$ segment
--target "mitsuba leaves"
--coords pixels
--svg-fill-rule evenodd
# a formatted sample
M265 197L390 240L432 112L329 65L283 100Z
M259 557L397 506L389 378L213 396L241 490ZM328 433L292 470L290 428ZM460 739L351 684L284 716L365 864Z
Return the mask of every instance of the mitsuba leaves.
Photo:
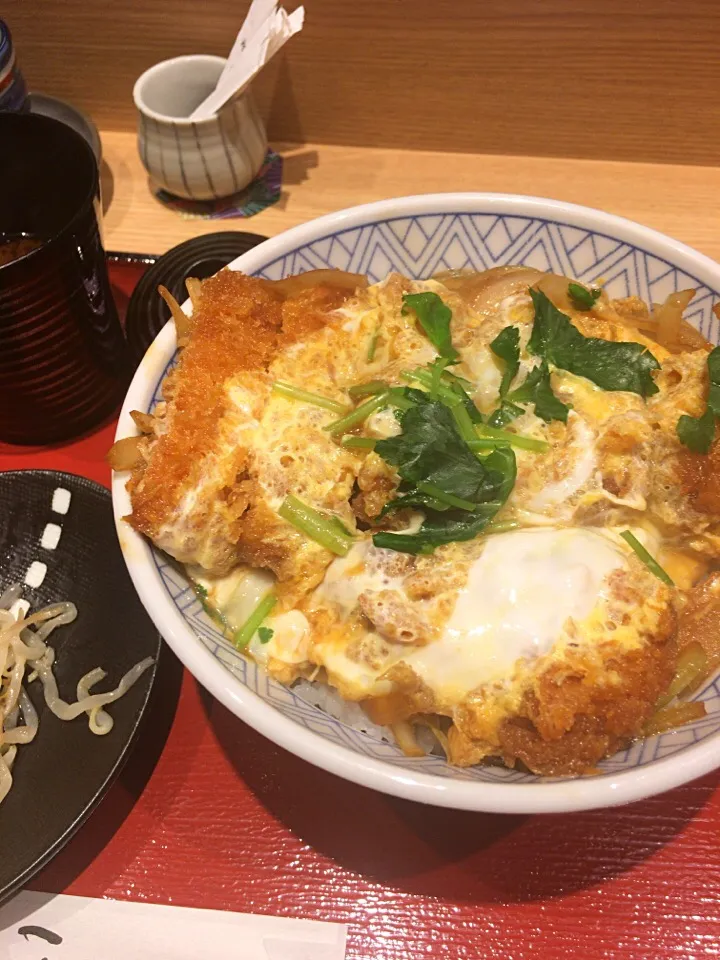
M494 354L504 361L505 366L499 390L500 399L505 397L514 378L519 370L520 360L519 329L513 325L504 328L490 344L490 348Z
M508 399L514 403L533 403L536 415L547 422L555 419L566 423L568 414L570 408L554 395L550 382L550 373L547 362L543 360L541 364L531 370L522 385L511 393Z
M384 513L410 506L421 507L427 515L419 531L406 534L383 532L374 535L373 541L376 546L411 553L432 553L438 545L455 541L472 539L487 525L507 499L514 484L516 475L515 457L510 449L498 449L482 459L472 452L458 432L453 415L448 407L423 395L423 399L401 415L402 432L399 436L377 441L375 451L384 459L396 467L402 480L399 496L386 506ZM475 504L473 512L449 507L417 489L419 483L431 485L446 493Z
M441 356L453 362L459 360L459 354L452 345L450 327L452 316L451 310L437 294L432 292L415 293L403 295L403 315L410 309L414 311L423 330L433 345Z
M396 467L400 476L407 484L430 483L456 496L476 502L486 499L485 492L489 490L487 472L483 464L458 434L451 411L440 402L426 400L417 404L401 415L402 433L398 436L376 441L375 451L385 460Z
M542 358L555 366L590 380L603 389L611 391L628 391L646 397L659 392L651 374L660 367L657 361L643 344L628 342L614 342L596 338L587 338L572 324L571 320L556 307L542 291L530 288L530 293L535 309L534 324L527 351Z
M489 415L487 422L489 426L496 428L502 428L510 423L525 412L523 408L512 402L507 399L501 401L499 407Z
M715 347L709 354L707 360L707 364L710 384L707 404L716 416L720 416L720 347Z
M600 288L587 288L575 282L568 283L568 293L574 302L576 306L583 310L591 310L602 292Z
M707 454L715 437L716 427L716 417L720 416L720 347L716 347L708 354L707 363L709 379L709 389L706 409L702 416L697 418L686 415L680 417L676 426L676 432L681 442L695 453Z

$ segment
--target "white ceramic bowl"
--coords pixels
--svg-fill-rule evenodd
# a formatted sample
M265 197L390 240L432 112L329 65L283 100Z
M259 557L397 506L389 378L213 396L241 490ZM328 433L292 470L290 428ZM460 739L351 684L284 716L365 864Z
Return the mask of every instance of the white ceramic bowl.
M161 633L185 665L206 688L240 718L278 744L306 760L350 780L397 796L460 809L513 813L558 812L614 805L649 796L691 780L720 765L720 691L717 678L696 695L706 703L709 716L680 730L642 741L604 762L597 776L548 780L498 767L452 768L437 756L409 760L392 744L351 729L272 680L227 643L204 613L184 577L120 518L131 510L122 474L113 482L113 496L121 546L138 593ZM592 209L539 198L491 194L467 193L407 197L352 208L313 221L265 242L232 263L231 268L271 278L328 266L367 274L376 282L393 269L413 277L426 277L443 268L473 267L479 270L500 264L523 263L588 281L602 277L612 296L635 294L650 302L663 300L671 291L692 286L699 290L689 312L690 319L715 343L720 333L710 306L720 295L720 266L701 254L648 228ZM135 434L130 410L150 410L159 397L159 385L175 353L175 327L169 322L154 341L137 371L124 404L116 436Z

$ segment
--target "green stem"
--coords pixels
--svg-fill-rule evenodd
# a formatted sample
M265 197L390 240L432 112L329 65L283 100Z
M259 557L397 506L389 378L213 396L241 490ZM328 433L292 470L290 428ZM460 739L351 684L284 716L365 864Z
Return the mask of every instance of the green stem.
M376 439L364 437L359 437L347 434L342 437L341 442L342 446L348 448L369 449L373 449L376 443Z
M412 371L403 371L400 375L402 379L408 382L415 382L419 383L427 389L431 390L433 386L433 380L432 375L428 370L417 369ZM443 383L437 384L437 397L448 406L453 407L461 403L461 399L453 390Z
M531 450L537 452L544 452L550 449L550 445L545 441L539 440L519 434L497 428L490 427L486 425L481 425L476 428L480 434L481 438L488 437L504 441L510 445L522 449Z
M359 397L375 395L383 392L387 390L389 386L387 382L380 380L373 380L366 383L351 386L347 391L350 396L355 397Z
M234 644L241 649L247 646L260 626L270 613L277 603L277 596L272 592L265 595L243 625L237 632L234 637Z
M444 491L440 488L432 484L425 482L420 482L416 485L418 490L439 501L444 504L460 509L472 512L475 511L477 505L471 502Z
M484 535L498 534L514 530L520 528L520 523L517 521L497 521L499 522L490 523L483 531Z
M374 331L370 340L366 357L366 362L371 363L374 361L377 344L380 331L380 324L378 323Z
M431 364L431 379L430 394L433 399L438 399L438 391L445 369L450 362L450 360L446 358L439 358Z
M305 504L293 495L288 495L285 499L278 512L281 517L312 539L338 556L345 556L348 552L352 543L352 535L342 531L340 524Z
M405 411L415 406L415 402L404 396L405 387L392 387L388 390L389 398L388 404L401 410Z
M465 407L460 403L450 408L460 434L466 442L471 442L477 439L477 434L473 423Z
M495 449L502 448L506 449L510 447L510 443L506 441L487 437L489 438L485 438L468 440L467 443L471 450L476 451L494 450Z
M674 582L668 574L652 556L636 537L628 529L620 534L640 559L656 577L669 586L675 586Z
M341 403L314 393L309 392L282 381L275 381L272 386L273 392L293 400L304 402L326 409L339 414L344 414L348 412L348 406Z
M346 432L351 428L364 421L375 411L388 404L390 397L389 392L386 391L371 398L340 419L333 422L323 428L333 434L338 434Z

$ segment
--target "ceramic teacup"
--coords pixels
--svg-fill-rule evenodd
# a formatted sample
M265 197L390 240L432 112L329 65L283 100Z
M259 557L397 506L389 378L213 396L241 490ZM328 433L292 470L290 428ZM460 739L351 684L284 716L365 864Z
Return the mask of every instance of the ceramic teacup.
M246 92L208 120L192 121L188 117L214 89L225 64L225 58L209 55L188 55L160 62L143 73L135 83L133 94L139 117L138 143L141 160L153 180L167 192L186 199L207 200L230 196L246 187L259 171L267 151L267 135L250 93Z

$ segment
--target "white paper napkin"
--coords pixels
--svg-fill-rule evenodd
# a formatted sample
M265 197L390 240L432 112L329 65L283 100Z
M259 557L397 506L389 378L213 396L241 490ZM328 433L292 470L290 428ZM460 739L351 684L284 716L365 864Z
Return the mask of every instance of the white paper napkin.
M23 891L0 908L0 956L5 960L198 960L202 958L222 958L226 960L344 960L347 927L341 924L123 901L97 899Z
M247 16L238 34L225 66L215 89L190 115L191 122L209 119L227 102L242 91L288 40L302 29L304 21L304 7L299 7L289 16L283 7L278 9L277 0L253 0Z

